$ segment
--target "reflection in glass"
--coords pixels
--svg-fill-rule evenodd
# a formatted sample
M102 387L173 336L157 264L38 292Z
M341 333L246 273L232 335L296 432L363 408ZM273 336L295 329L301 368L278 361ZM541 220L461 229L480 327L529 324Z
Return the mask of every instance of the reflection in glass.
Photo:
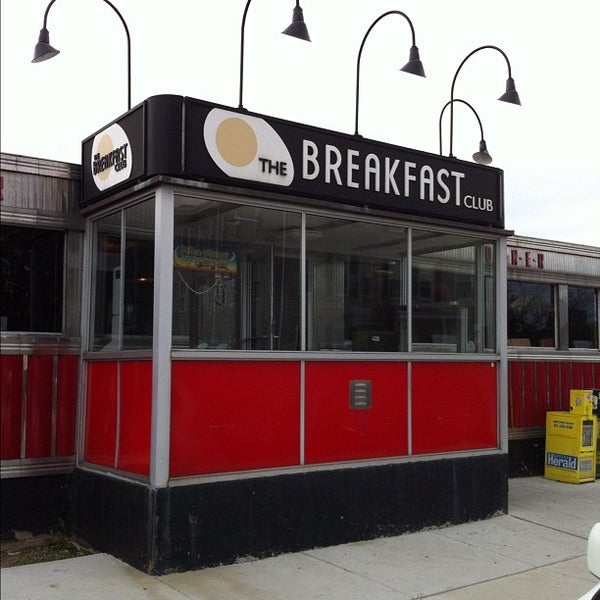
M569 348L598 348L598 317L597 298L596 291L592 288L568 286L568 319L569 341Z
M154 201L148 201L134 206L124 211L125 231L125 276L123 280L124 289L123 302L123 349L152 348L154 285Z
M451 233L411 229L396 224L310 214L181 195L174 196L172 347L198 350L394 352L493 352L496 348L496 273L495 241ZM92 346L95 351L152 348L154 287L154 203L152 199L99 219L95 223L94 274L92 296ZM519 305L513 301L513 316ZM519 329L513 317L513 329Z
M514 281L508 280L507 312L508 328L508 346L556 347L555 331L554 289L551 284Z
M175 212L173 296L173 346L181 348L214 349L300 350L300 242L301 216L293 213L191 198L176 198Z
M495 350L495 268L494 245L491 240L479 240L455 234L445 234L437 232L415 231L413 235L412 288L412 350L427 352L479 352Z
M93 300L93 316L92 321L93 331L91 336L93 350L110 349L118 350L119 344L121 313L120 289L121 273L121 212L100 219L96 223L96 231L94 255L94 261L95 273L92 296Z
M2 331L31 332L62 332L63 296L63 274L64 232L45 229L2 225L0 232L0 244L2 249L0 285L1 327Z
M93 304L92 333L91 337L94 350L115 350L152 347L154 266L154 201L151 200L97 220L94 257L95 273L92 292Z
M308 329L307 350L334 350L392 352L407 350L406 310L407 306L406 272L407 258L407 231L402 228L327 217L308 216L306 222L307 266Z

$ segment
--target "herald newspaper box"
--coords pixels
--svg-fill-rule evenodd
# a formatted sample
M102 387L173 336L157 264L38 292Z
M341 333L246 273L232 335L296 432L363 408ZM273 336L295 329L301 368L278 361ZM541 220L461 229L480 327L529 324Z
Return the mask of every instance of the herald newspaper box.
M544 475L546 479L575 483L581 483L595 480L596 449L598 430L597 418L592 412L592 394L586 394L581 390L571 390L571 412L563 411L548 411L546 419L546 438Z

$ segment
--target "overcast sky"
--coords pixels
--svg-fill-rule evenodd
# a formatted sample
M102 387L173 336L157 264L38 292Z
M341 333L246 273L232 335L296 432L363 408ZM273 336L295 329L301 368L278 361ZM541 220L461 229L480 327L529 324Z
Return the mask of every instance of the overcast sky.
M423 79L398 71L407 62L411 38L407 20L396 14L380 20L368 36L361 60L359 131L364 137L438 154L438 124L441 109L450 98L451 82L464 57L484 44L498 46L508 55L522 107L496 101L505 89L508 68L501 53L486 48L467 59L456 80L455 97L468 101L480 116L493 166L504 170L506 227L522 235L600 246L600 70L599 0L482 2L474 0L301 0L312 43L307 43L279 34L290 23L294 0L253 0L248 11L245 32L245 67L243 103L247 110L350 134L354 133L357 50L370 26L382 13L396 9L406 14L413 23L427 77ZM61 52L55 59L37 64L30 63L48 0L1 0L1 151L11 153L81 163L81 141L127 110L126 31L114 10L102 0L56 0L48 15L49 42ZM240 27L246 0L112 0L129 27L132 51L132 105L156 94L178 94L238 107ZM476 118L466 106L455 104L454 155L467 161L477 149L480 136ZM448 110L443 123L444 154L448 154Z

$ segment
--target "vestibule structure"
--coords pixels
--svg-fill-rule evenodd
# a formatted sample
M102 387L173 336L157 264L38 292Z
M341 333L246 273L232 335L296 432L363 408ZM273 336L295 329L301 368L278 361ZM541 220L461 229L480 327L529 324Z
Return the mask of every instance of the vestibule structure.
M501 170L262 116L189 98L153 96L83 142L82 211L86 221L78 448L74 482L74 529L80 537L148 572L159 573L226 563L248 555L256 557L489 517L507 508L506 333L506 253Z

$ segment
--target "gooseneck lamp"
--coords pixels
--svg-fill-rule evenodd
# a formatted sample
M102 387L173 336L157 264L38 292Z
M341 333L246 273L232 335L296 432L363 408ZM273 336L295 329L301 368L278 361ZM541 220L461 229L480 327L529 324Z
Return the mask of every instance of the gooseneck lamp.
M49 42L49 32L47 28L47 20L50 8L56 0L51 0L48 5L44 14L43 25L39 35L38 42L35 47L32 63L38 63L52 58L57 55L60 51L52 47ZM131 107L131 43L129 31L126 23L122 15L116 7L108 0L102 0L107 4L115 11L123 25L125 30L127 41L127 67L128 89L128 111Z
M359 49L357 58L356 73L355 115L355 135L359 135L358 128L360 78L360 65L363 49L368 36L376 24L388 15L397 14L405 18L410 26L412 37L412 44L409 55L409 61L399 70L412 74L425 77L424 69L420 59L418 47L416 45L414 28L412 22L406 14L400 11L394 10L382 13L371 25L365 34Z
M516 89L514 80L512 77L511 67L510 62L505 52L496 46L490 45L484 45L474 50L467 55L460 64L454 76L451 87L450 108L450 151L449 156L452 157L453 145L453 141L454 105L452 101L454 100L454 89L457 77L462 67L469 58L475 53L485 49L492 49L498 51L504 58L507 64L508 70L508 77L506 81L506 90L498 99L498 100L521 106L519 95Z
M303 16L303 11L299 4L299 0L296 0L296 5L293 10L292 23L281 33L306 41L311 41ZM251 0L247 0L243 14L241 26L240 60L239 83L239 108L243 108L243 91L244 69L245 28L246 19L248 10Z
M310 38L307 27L304 21L302 8L300 7L299 0L297 0L293 12L292 23L281 33L307 41L311 41Z
M439 154L442 155L442 118L446 108L456 101L463 104L470 108L477 120L479 125L481 138L479 144L479 150L472 155L474 161L480 164L488 165L492 163L492 158L487 149L487 145L485 139L481 120L477 112L471 104L464 100L460 99L454 99L447 102L441 110L439 120Z

